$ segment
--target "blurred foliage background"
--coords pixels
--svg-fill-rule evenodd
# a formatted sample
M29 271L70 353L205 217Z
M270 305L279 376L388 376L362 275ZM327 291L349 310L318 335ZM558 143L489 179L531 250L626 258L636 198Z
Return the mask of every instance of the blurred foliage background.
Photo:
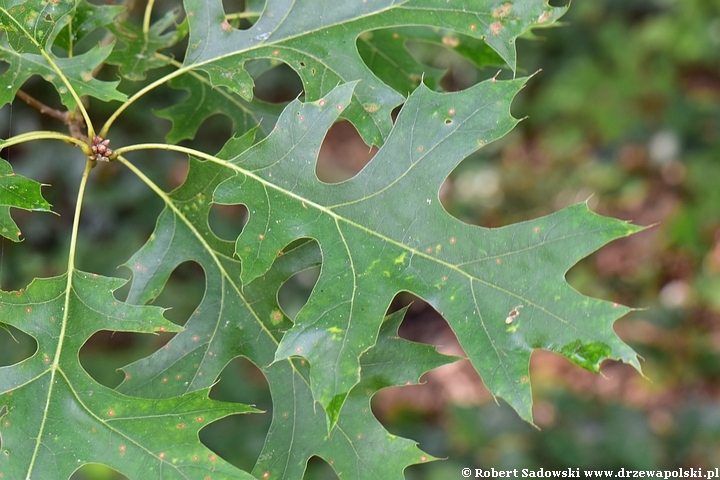
M446 209L465 222L494 227L536 217L585 200L595 211L650 226L645 232L611 244L574 267L567 276L572 285L583 293L639 308L614 325L619 335L642 355L645 378L628 366L606 361L602 376L590 374L551 353L535 352L531 366L537 428L522 422L508 406L494 401L468 363L461 362L427 373L425 385L384 390L374 398L374 411L391 432L418 440L424 450L447 461L412 467L405 472L410 479L459 478L460 468L663 468L720 466L720 17L720 3L712 0L575 0L561 24L518 42L520 75L537 73L514 103L513 115L526 118L510 135L465 160L439 191ZM12 212L26 239L20 244L0 242L0 287L4 290L23 288L35 277L59 275L65 271L73 207L83 162L76 149L41 141L2 151L17 172L49 185L43 191L59 216ZM112 164L97 167L92 177L83 214L78 267L84 270L129 278L129 270L117 267L145 242L163 205L128 172ZM113 388L123 377L116 369L161 347L169 337L99 332L81 351L81 361L97 380ZM229 417L202 430L202 440L238 467L250 469L262 446L270 415ZM333 182L353 176L374 154L346 122L332 128L319 159L318 176ZM448 90L460 89L497 74L497 69L479 69L455 52L419 41L408 46L414 55L435 69L447 70L438 83ZM227 366L211 397L249 403L269 411L273 407L264 378L250 363L239 358ZM460 354L455 340L444 321L422 301L400 295L394 307L413 302L400 333L410 339L441 345L444 352ZM203 271L194 263L179 267L156 304L171 308L166 315L181 325L203 296ZM170 124L135 105L112 132L113 146L160 140ZM65 127L19 101L0 111L1 135ZM282 102L301 94L300 81L291 69L280 66L263 74L256 93L267 101ZM152 178L169 189L183 182L186 160L169 152L135 160ZM36 348L32 339L13 329L0 331L0 364L6 365L30 356ZM188 145L215 153L231 132L228 119L218 116L211 118ZM301 272L280 291L280 299L290 316L299 309L312 287L317 272ZM214 208L210 224L219 236L232 239L243 227L243 209ZM22 88L53 107L59 102L36 77ZM186 93L166 90L142 103L161 109ZM86 466L74 478L110 479L118 476L102 467ZM334 478L334 472L317 458L305 478ZM111 109L91 101L94 118L101 122ZM224 1L227 10L242 9L242 2ZM108 67L101 74L114 79L118 74ZM160 9L173 7L173 2L156 2ZM128 93L138 86L122 83Z

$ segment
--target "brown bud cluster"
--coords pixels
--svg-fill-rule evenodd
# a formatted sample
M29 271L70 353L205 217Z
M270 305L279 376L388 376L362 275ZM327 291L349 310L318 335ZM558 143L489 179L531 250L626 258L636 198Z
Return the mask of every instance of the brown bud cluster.
M113 151L108 147L110 140L108 139L103 140L101 137L95 136L92 141L91 149L93 153L88 159L95 161L100 161L109 162Z

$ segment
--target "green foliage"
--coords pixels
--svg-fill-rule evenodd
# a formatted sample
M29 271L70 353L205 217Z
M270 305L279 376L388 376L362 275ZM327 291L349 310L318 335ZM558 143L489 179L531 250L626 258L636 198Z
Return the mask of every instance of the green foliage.
M423 298L445 317L488 389L511 404L525 421L533 422L528 359L535 348L553 351L594 372L607 357L639 366L636 354L613 333L612 323L629 309L581 295L563 280L571 265L611 241L641 228L593 213L582 203L542 218L497 229L469 226L446 213L437 196L442 183L465 157L509 132L517 122L510 114L510 103L528 79L489 79L460 92L446 93L439 85L443 71L426 67L407 50L407 41L448 46L480 68L504 62L514 74L516 39L533 27L549 25L565 12L538 0L450 3L439 0L375 0L349 5L312 0L248 2L249 29L238 30L219 0L185 0L183 11L169 11L151 24L153 1L148 2L141 25L115 6L95 6L84 0L0 2L1 58L8 66L1 104L10 103L28 78L39 74L59 95L67 113L44 108L69 126L71 135L39 130L2 140L2 148L42 139L58 139L80 147L86 162L77 200L65 275L35 281L24 291L0 293L0 321L35 338L38 348L27 360L0 368L1 475L64 478L84 464L102 463L132 478L241 478L250 476L218 458L198 441L198 429L226 415L259 412L247 405L209 400L208 393L227 364L236 357L248 358L266 376L273 399L272 423L252 473L256 478L301 478L310 457L323 457L340 476L351 478L401 478L406 466L434 459L409 440L391 435L373 416L369 400L380 388L417 382L424 372L457 359L397 337L404 311L387 315L393 298L403 290ZM92 167L105 158L127 168L165 203L152 236L125 264L134 273L124 303L112 295L125 281L82 272L74 266L78 246L83 199ZM120 332L178 332L163 348L124 367L125 379L115 390L98 384L82 368L77 355L90 336L101 330ZM335 184L322 183L315 174L318 152L329 128L340 119L350 120L367 144L381 147L369 164L351 180ZM174 122L166 143L108 144L108 134L120 115L146 95L168 85L188 93L156 114ZM182 328L166 321L160 308L148 305L162 293L176 267L188 261L199 263L205 275L205 296ZM36 182L15 175L3 159L0 180L3 236L17 241L17 228L9 215L9 207L50 211ZM189 158L187 179L169 194L126 155L171 151ZM291 66L303 81L303 97L281 106L254 98L255 80L281 62ZM320 276L307 302L292 321L279 306L277 292L292 275L320 265ZM176 144L194 136L207 119L218 112L233 120L233 135L215 154ZM218 238L208 224L212 204L246 205L250 218L235 242ZM84 99L123 102L97 130ZM115 65L124 83L96 78L102 65ZM188 47L174 60L184 39ZM403 104L394 122L391 111Z
M14 174L11 165L6 161L0 158L0 235L11 240L16 242L20 240L20 231L10 215L10 207L19 208L35 211L42 211L49 212L51 208L50 204L42 197L40 184L32 180L19 175Z

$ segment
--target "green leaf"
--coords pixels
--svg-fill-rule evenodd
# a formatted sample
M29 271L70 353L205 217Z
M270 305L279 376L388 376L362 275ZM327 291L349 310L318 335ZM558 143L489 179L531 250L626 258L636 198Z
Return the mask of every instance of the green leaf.
M51 212L51 205L42 197L41 184L33 180L14 173L10 163L0 158L0 235L15 242L19 241L21 233L17 225L10 215L10 207L20 208L25 210Z
M564 13L565 9L550 7L542 0L521 0L502 4L484 1L439 2L435 0L374 0L348 4L325 0L268 0L263 14L249 30L239 31L232 28L225 18L221 0L184 0L190 31L188 52L184 62L184 67L205 71L215 86L224 85L246 98L251 93L252 81L240 69L250 59L269 58L282 60L297 72L303 82L306 100L318 100L340 83L362 80L354 91L354 100L342 115L353 123L367 144L381 145L391 130L391 111L405 99L402 95L385 84L369 70L358 53L356 41L363 32L382 28L403 27L412 25L438 27L484 40L515 70L515 39L533 26L552 22Z
M163 318L161 307L134 306L116 300L112 293L126 281L75 271L69 279L67 274L59 277L34 280L25 291L0 292L0 307L4 323L14 326L35 338L39 346L33 356L15 365L0 368L0 401L2 444L3 449L0 470L4 478L29 478L53 472L53 478L67 478L80 466L90 463L105 464L132 478L199 478L212 473L214 478L251 478L219 458L198 441L198 431L208 423L231 414L254 412L252 407L208 400L208 389L164 400L150 400L128 397L95 382L80 365L78 352L90 336L101 330L142 332L177 331L181 329Z
M59 93L61 101L70 111L74 111L77 103L68 88L52 67L43 56L27 53L20 54L9 46L5 38L0 40L0 60L7 62L10 66L0 77L0 106L11 103L17 92L29 77L39 75L52 84ZM96 47L85 53L68 58L60 58L50 54L53 60L68 79L70 84L79 96L88 95L103 101L109 101L114 100L125 101L128 97L116 89L119 81L100 81L93 77L93 69L103 63L112 50L113 44L102 47Z
M125 10L125 7L114 5L95 5L91 4L86 0L80 0L73 14L70 22L60 33L54 41L54 45L63 49L68 52L73 51L75 45L97 29L112 24L115 17Z
M439 87L440 80L446 71L441 69L431 68L419 62L407 49L407 43L421 35L426 35L426 29L416 27L379 30L360 34L357 44L358 51L363 60L372 71L385 83L399 92L408 94L422 83L434 90Z
M535 348L567 353L567 345L579 340L584 345L606 344L606 354L593 358L596 365L603 358L618 358L639 368L635 353L612 332L612 322L629 310L580 295L563 280L564 273L577 261L613 239L639 231L639 227L593 214L582 204L543 218L498 229L488 229L467 225L447 214L436 196L443 181L464 157L508 132L517 123L509 114L509 103L525 81L486 81L462 92L438 95L421 86L408 98L385 145L356 177L340 184L323 184L315 177L315 162L324 134L352 99L352 84L338 87L318 103L293 102L282 114L275 130L263 141L226 163L238 173L218 186L213 199L220 204L247 204L250 218L235 246L242 263L242 280L246 284L269 270L280 250L297 238L314 238L320 245L324 265L312 294L277 348L276 361L298 355L309 359L312 395L327 410L331 427L336 422L347 395L360 379L360 356L375 344L382 317L397 292L410 291L427 301L445 317L491 392L506 399L526 420L531 421L531 395L528 374L529 357ZM511 326L505 323L513 309L522 311Z
M259 478L301 478L310 457L317 455L329 463L340 478L375 479L403 478L403 472L407 466L436 459L419 450L415 442L390 434L373 415L370 403L372 396L383 387L416 384L422 374L433 368L456 361L458 358L441 355L431 346L414 343L398 337L397 330L404 316L404 310L387 317L381 329L377 345L362 357L362 379L349 395L335 429L328 434L324 413L315 407L309 384L308 365L295 361L290 369L287 362L277 362L264 371L270 385L274 403L272 423L260 458L252 473Z
M173 58L159 54L160 51L171 47L183 39L187 33L186 29L175 29L167 33L162 33L172 26L176 25L180 14L180 10L174 10L169 12L150 27L146 34L139 28L127 22L122 22L109 28L112 32L125 46L121 49L116 49L108 58L107 63L119 65L120 72L124 78L133 81L145 80L147 71L165 66L171 63Z
M408 44L442 46L453 50L480 68L490 67L503 68L505 64L502 58L483 41L475 38L441 30L418 27L407 27L370 31L360 35L357 44L359 54L371 70L385 83L397 91L406 94L418 87L421 82L433 90L440 90L440 80L447 71L443 69L431 68L415 58L408 49Z
M197 261L206 273L206 294L182 331L153 355L125 367L126 379L117 389L124 393L150 398L163 398L209 387L231 359L243 355L261 368L269 382L274 402L273 426L254 472L259 478L268 470L271 478L300 478L310 457L317 454L331 461L338 474L358 473L360 478L398 478L406 466L432 459L417 448L414 442L390 435L374 417L369 407L370 398L380 387L415 383L423 372L456 359L437 354L432 347L416 345L397 338L397 329L403 313L394 314L384 327L383 345L363 358L365 375L355 394L351 394L334 434L329 439L323 410L316 407L310 390L307 365L297 361L274 362L274 352L283 333L293 325L277 303L276 292L291 275L320 263L320 254L314 243L309 242L284 250L267 273L242 287L239 281L239 263L232 259L233 244L216 239L207 227L208 199L218 184L230 175L228 169L214 163L191 161L186 183L169 195L170 203L159 219L150 241L126 264L134 272L129 301L143 303L157 297L175 267L186 261ZM246 150L251 145L251 136L231 141L218 156L223 158L229 150ZM285 435L291 426L303 435ZM358 471L358 465L371 465L375 467Z
M194 261L202 265L206 278L205 295L185 326L185 330L173 338L165 348L124 368L128 376L118 389L123 392L151 398L163 398L211 386L226 364L235 356L244 355L260 366L268 365L274 360L273 353L281 336L279 329L289 327L274 295L283 281L269 275L243 287L240 283L240 263L234 256L233 242L218 239L209 228L207 220L211 205L211 195L218 184L233 174L229 170L211 162L200 163L192 159L186 181L177 189L165 196L166 208L160 215L154 232L150 239L125 265L133 271L133 279L127 302L143 304L159 295L173 270L183 262ZM285 272L284 280L295 272L287 273L287 269L306 268L320 261L318 255L306 246L282 259L286 265L275 272ZM251 145L254 136L252 132L244 136L232 139L227 146L244 151ZM272 304L266 312L257 312L258 296L262 299L261 305ZM164 383L161 378L175 378L180 373L183 381ZM274 278L268 288L266 278Z
M17 53L30 53L39 54L45 47L52 35L65 25L70 19L68 15L73 11L76 5L76 0L11 0L0 7L0 25L7 35L10 44Z
M170 81L169 85L174 88L186 90L188 94L182 101L168 108L154 112L158 116L172 121L172 127L166 136L167 143L178 143L183 140L194 138L199 128L206 119L217 114L223 114L231 120L232 124L233 135L240 136L257 127L258 134L262 139L271 131L275 124L283 106L264 102L256 98L249 102L244 101L221 87L213 88L207 79L200 75L193 72L179 76Z

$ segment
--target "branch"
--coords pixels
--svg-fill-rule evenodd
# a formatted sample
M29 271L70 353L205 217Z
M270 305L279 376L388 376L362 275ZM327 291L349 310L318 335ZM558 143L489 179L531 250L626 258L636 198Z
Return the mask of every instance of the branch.
M69 131L73 137L87 142L88 138L83 133L84 122L83 117L72 114L68 111L61 111L48 106L33 97L22 90L18 90L16 96L20 98L32 107L36 109L42 114L44 114L59 120L68 126Z
M61 121L66 125L70 125L69 112L62 112L48 106L21 90L18 90L16 96L20 98L28 104L39 111L40 113L48 115Z

